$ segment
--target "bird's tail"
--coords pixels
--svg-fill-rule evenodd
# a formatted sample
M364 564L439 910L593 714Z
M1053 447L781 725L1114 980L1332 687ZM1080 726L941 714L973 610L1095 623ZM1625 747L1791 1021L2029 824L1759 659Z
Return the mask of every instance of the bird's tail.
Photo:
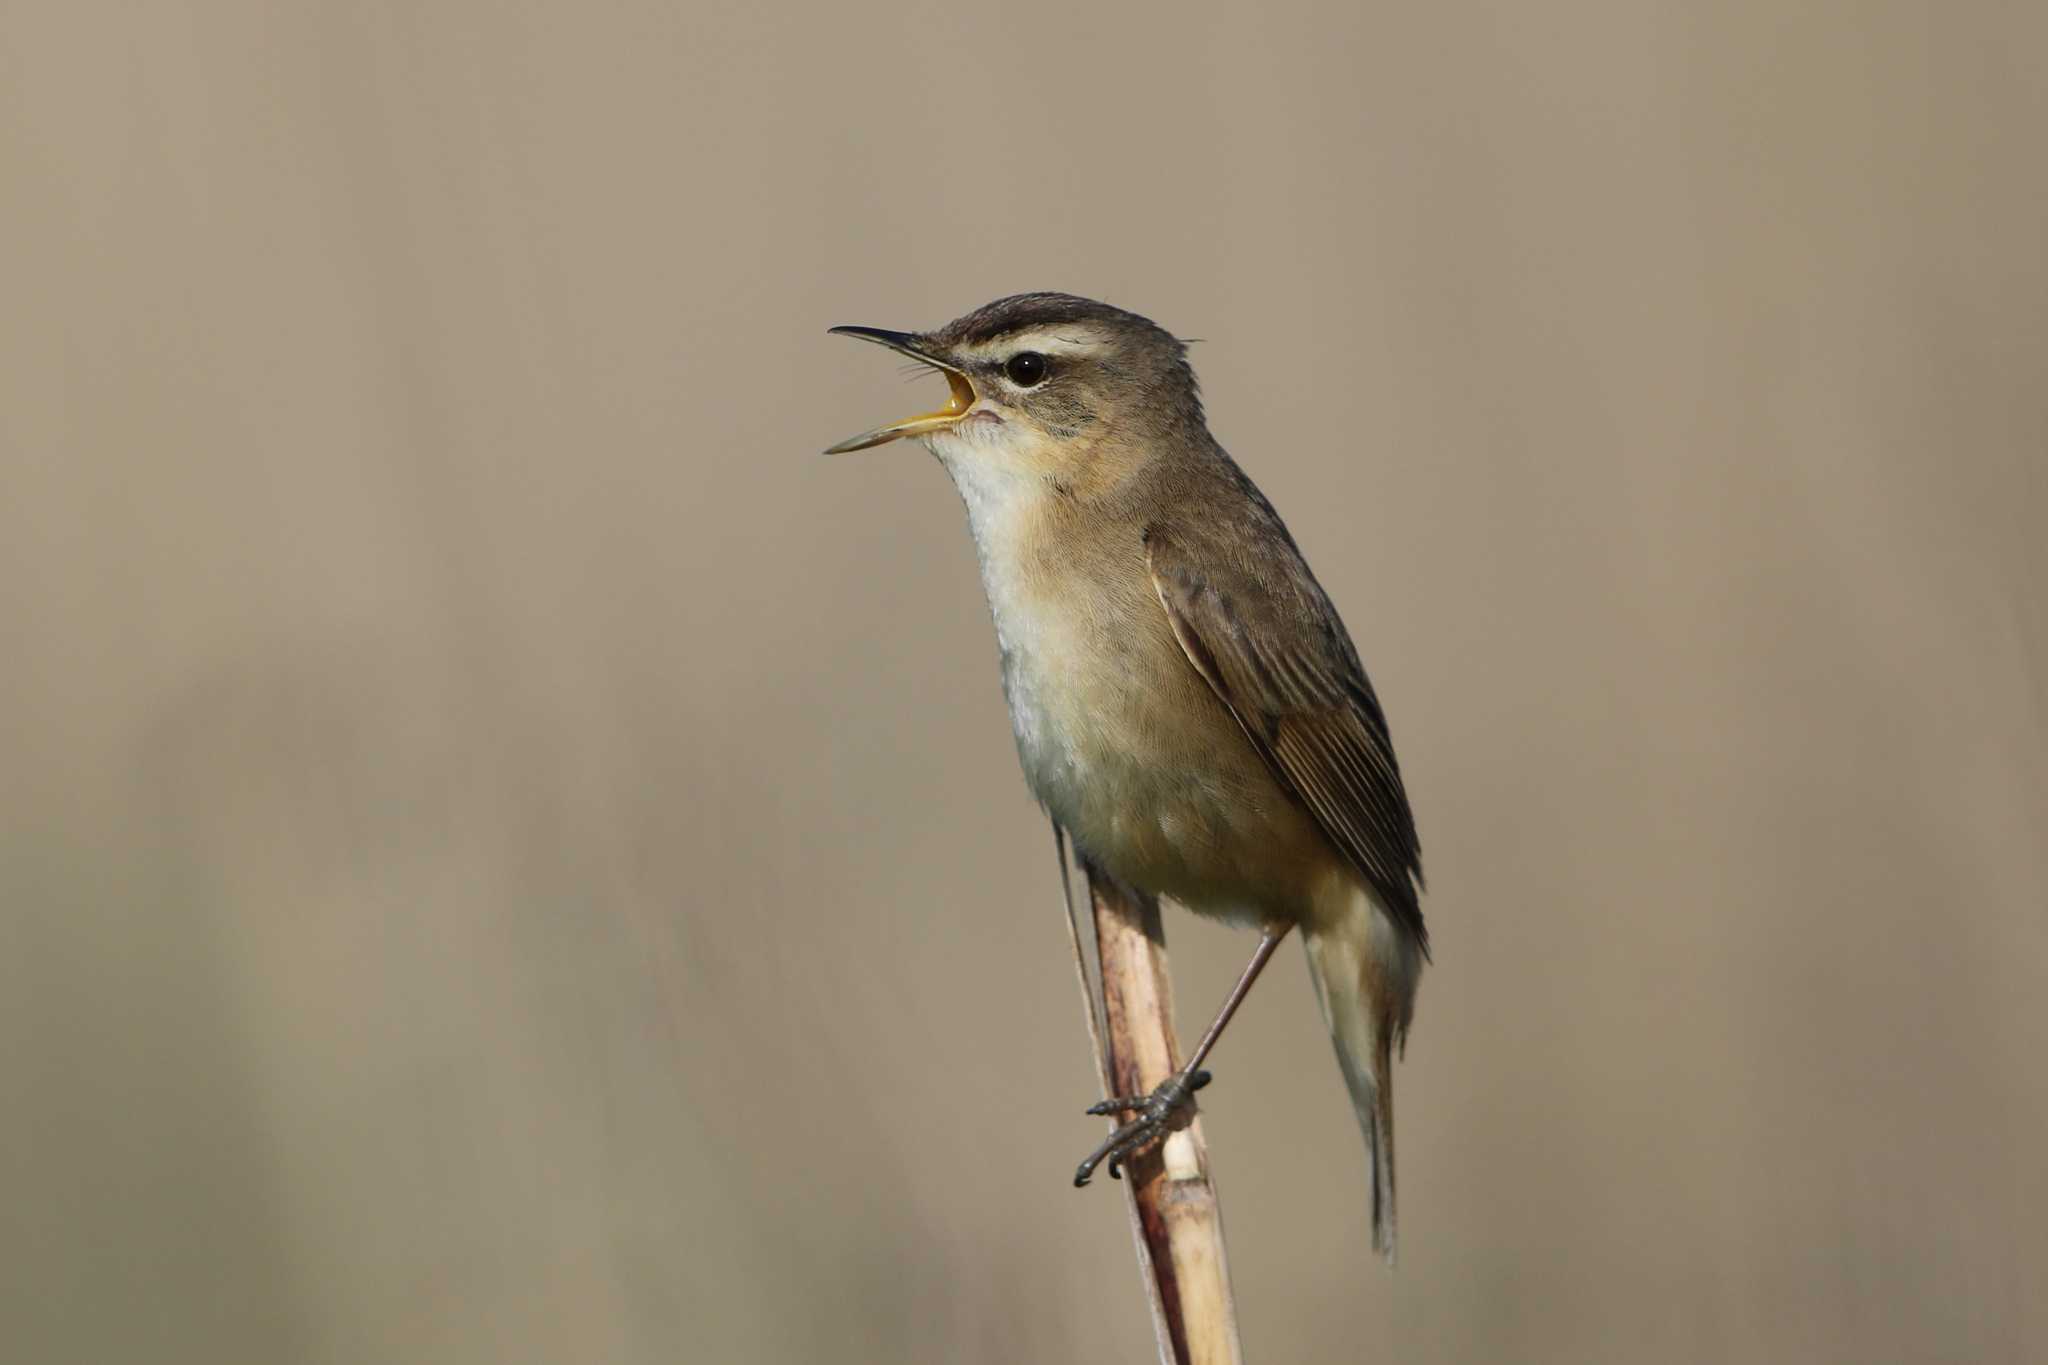
M1420 947L1365 895L1357 895L1338 918L1304 935L1310 972L1371 1159L1372 1245L1393 1264L1396 1239L1392 1069L1394 1052L1404 1043L1421 966Z

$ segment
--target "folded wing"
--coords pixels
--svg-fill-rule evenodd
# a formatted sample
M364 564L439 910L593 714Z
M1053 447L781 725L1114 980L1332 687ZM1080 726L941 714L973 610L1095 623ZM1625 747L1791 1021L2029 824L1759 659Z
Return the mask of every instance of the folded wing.
M1183 651L1235 717L1282 785L1302 802L1333 846L1350 862L1391 916L1428 952L1428 939L1417 895L1421 877L1419 844L1383 713L1343 626L1302 563L1237 568L1203 556L1169 530L1154 526L1144 540L1153 585Z

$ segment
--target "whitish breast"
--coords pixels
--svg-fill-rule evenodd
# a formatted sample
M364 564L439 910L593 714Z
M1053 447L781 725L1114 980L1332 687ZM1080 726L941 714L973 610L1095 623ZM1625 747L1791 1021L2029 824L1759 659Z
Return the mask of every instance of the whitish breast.
M1056 523L1067 514L1042 482L965 459L946 462L967 509L1002 660L1003 680L1024 775L1035 795L1087 852L1126 880L1213 913L1253 912L1250 900L1271 897L1278 890L1250 873L1276 846L1315 837L1175 644L1138 558L1126 573L1063 550Z

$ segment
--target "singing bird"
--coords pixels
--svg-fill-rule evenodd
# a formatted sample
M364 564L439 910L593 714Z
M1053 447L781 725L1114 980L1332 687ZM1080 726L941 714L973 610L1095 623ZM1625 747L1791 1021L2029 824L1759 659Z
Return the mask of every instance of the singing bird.
M919 437L950 475L965 505L1000 652L1002 678L1022 768L1032 792L1089 863L1128 884L1262 934L1253 957L1188 1063L1151 1094L1107 1101L1090 1112L1134 1114L1076 1172L1077 1186L1166 1131L1209 1077L1200 1065L1277 945L1296 925L1370 1158L1373 1245L1392 1260L1395 1242L1392 1058L1405 1041L1429 941L1420 908L1420 847L1383 712L1342 621L1274 508L1210 433L1185 344L1147 318L1097 301L1044 291L1002 298L928 333L843 325L829 330L885 346L943 373L951 392L945 406L838 443L828 455Z

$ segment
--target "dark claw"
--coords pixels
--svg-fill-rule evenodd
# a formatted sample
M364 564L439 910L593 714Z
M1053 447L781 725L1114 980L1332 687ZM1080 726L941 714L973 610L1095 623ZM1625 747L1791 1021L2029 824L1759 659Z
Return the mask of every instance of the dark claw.
M1127 1158L1160 1136L1185 1122L1183 1115L1192 1115L1191 1095L1209 1084L1213 1076L1207 1070L1198 1070L1184 1077L1177 1074L1167 1079L1148 1096L1111 1098L1093 1105L1085 1112L1105 1116L1136 1110L1136 1116L1119 1126L1077 1169L1074 1181L1075 1187L1087 1186L1097 1166L1105 1164L1111 1179L1119 1179Z

